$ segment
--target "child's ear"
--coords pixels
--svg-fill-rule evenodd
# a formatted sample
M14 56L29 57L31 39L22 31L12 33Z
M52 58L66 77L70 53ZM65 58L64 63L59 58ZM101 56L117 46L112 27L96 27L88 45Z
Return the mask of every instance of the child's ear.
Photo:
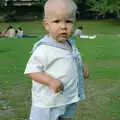
M49 31L49 28L48 21L49 20L45 19L43 20L43 24L46 30Z

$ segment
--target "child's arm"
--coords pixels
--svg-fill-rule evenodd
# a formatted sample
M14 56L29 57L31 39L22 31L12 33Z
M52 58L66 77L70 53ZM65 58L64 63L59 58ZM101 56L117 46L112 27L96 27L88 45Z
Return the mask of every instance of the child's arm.
M83 67L83 75L86 80L88 77L88 68L85 64Z
M27 74L30 78L40 83L48 86L52 91L56 93L62 91L63 91L64 87L62 83L58 80L55 79L44 72L33 72L35 73L31 73Z

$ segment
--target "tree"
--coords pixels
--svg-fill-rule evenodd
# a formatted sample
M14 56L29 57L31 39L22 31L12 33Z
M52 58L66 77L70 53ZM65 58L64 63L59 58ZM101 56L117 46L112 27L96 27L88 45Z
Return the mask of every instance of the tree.
M105 17L107 13L112 13L117 15L115 16L119 18L120 16L120 1L118 0L113 0L115 1L111 0L89 0L87 3L88 7L89 5L89 10L92 11L96 12L98 15Z
M42 8L47 0L39 0L39 4Z
M0 7L3 8L5 3L5 0L0 0Z
M120 18L120 1L118 0L109 0L110 3L109 8L109 12L111 13L115 13L118 18Z

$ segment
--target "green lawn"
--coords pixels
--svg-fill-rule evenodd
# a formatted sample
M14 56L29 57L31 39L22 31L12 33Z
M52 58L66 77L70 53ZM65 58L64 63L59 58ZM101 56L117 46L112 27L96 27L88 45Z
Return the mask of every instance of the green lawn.
M89 71L89 79L85 80L86 101L81 101L77 109L75 116L73 120L120 120L120 74L119 76L120 70L120 55L119 51L120 47L120 36L116 36L116 34L119 34L120 26L118 22L111 20L107 21L85 21L77 22L77 27L80 23L85 26L85 33L90 34L98 34L96 35L103 34L109 36L97 36L97 38L92 40L87 39L81 40L73 38L76 42L76 44L80 51L83 59L84 63L88 65ZM30 55L30 51L34 43L46 33L43 28L40 21L35 21L33 22L28 22L14 23L15 26L23 26L25 33L30 34L38 35L38 38L29 38L31 39L25 38L21 39L13 38L15 39L5 38L0 38L0 120L23 120L29 116L30 105L31 101L31 93L30 95L31 87L31 80L24 76L24 71L26 63ZM8 24L14 24L12 23L0 23L0 32L4 28L8 26Z

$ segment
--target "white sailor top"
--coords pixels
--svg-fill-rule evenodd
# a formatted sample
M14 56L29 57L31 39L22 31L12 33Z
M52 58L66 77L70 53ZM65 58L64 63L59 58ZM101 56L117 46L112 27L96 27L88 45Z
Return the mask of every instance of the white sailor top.
M57 80L60 80L64 85L64 89L62 92L58 93L53 93L48 87L48 86L41 84L33 80L32 81L32 104L35 106L42 108L46 108L57 107L63 105L65 105L77 102L80 100L81 100L85 99L84 88L84 82L82 70L82 62L80 54L78 50L75 46L74 41L70 40L68 40L68 41L72 48L72 50L70 50L64 47L64 45L56 43L51 37L47 36L45 36L45 37L36 43L34 47L33 52L27 64L24 74L26 74L36 72L45 72L53 77Z

